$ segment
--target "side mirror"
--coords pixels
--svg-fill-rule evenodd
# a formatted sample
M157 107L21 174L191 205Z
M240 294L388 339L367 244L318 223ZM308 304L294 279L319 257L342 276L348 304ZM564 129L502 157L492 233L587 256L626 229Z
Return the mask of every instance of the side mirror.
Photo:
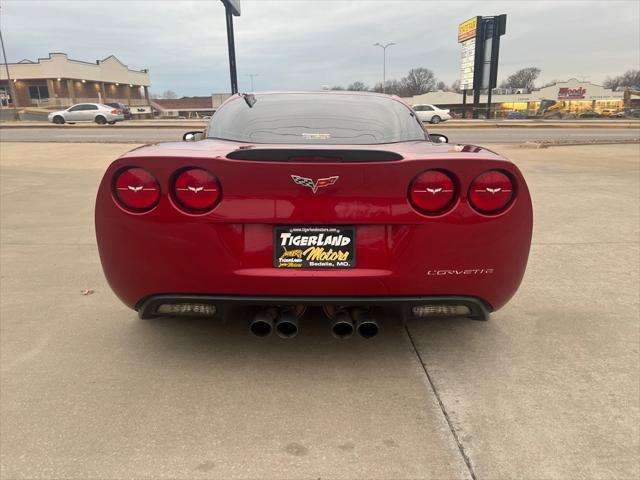
M432 143L448 143L448 137L444 135L440 134L429 134L429 138Z
M202 131L188 131L190 132L186 132L183 136L183 141L193 141L191 142L202 140L204 137L204 132Z

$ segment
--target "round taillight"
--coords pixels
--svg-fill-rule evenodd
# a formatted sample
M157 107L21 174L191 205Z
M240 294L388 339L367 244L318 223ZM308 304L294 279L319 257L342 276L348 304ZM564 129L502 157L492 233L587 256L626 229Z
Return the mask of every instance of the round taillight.
M416 209L427 214L438 214L444 212L454 203L456 196L456 185L451 175L439 170L429 170L422 173L415 178L411 184L409 192L411 202Z
M510 176L498 170L490 170L479 175L471 184L469 194L469 200L472 206L481 213L488 214L496 214L504 210L511 202L514 197L514 185Z
M159 200L160 196L160 188L158 183L154 176L146 170L138 167L133 167L125 170L120 173L116 179L115 184L115 194L118 201L126 208L135 211L140 212L149 210L155 206Z
M181 172L176 178L174 184L174 194L178 204L186 210L196 212L201 212L209 210L215 206L220 198L220 186L215 176L206 170L197 168L193 168Z

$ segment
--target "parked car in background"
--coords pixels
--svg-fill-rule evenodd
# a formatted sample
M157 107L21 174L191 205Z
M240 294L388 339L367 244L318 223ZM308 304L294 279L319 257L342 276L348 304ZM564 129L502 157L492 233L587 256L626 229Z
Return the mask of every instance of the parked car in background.
M101 125L108 124L115 124L116 122L124 120L124 116L121 110L103 104L89 103L83 103L74 105L64 110L57 111L53 112L48 115L48 121L57 124L62 124L66 123L73 124L77 122L94 122Z
M597 112L592 110L588 110L582 112L578 114L578 118L581 119L586 119L601 118L601 115Z
M527 112L523 111L512 111L507 115L507 119L526 119L529 117L528 116Z
M413 108L416 113L419 120L423 122L428 122L433 124L437 124L443 121L451 119L450 110L446 109L441 109L435 105L427 104L422 104L418 105L414 105Z
M125 120L129 120L133 117L132 116L130 108L126 105L118 102L111 102L109 103L105 103L105 105L112 107L119 110L123 113Z
M631 109L627 112L626 116L632 118L640 118L640 109Z

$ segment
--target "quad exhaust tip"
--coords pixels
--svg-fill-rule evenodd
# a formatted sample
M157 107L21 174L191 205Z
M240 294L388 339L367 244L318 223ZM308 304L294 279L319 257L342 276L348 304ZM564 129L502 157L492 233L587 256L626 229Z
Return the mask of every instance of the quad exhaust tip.
M298 319L293 312L289 310L286 310L281 312L281 313L277 319L275 325L276 333L282 338L292 338L297 335L299 330L298 325Z
M379 327L377 322L373 316L372 316L370 311L361 309L356 309L353 311L353 315L356 320L356 329L359 335L365 339L369 339L373 338L378 335L379 331Z
M358 308L352 309L340 308L331 316L331 334L338 339L347 339L352 337L356 332L362 337L366 339L374 338L379 332L379 327L377 322L370 311ZM295 337L299 332L298 317L295 310L289 309L279 310L275 307L262 309L256 312L250 324L250 330L255 336L266 337L272 334L274 330L279 337L287 339Z
M272 332L274 328L274 323L277 313L274 309L262 309L256 313L250 325L250 329L253 334L259 337L264 337L269 336Z
M355 329L354 322L351 316L348 311L344 310L340 310L332 319L331 331L334 337L338 339L346 339L351 337L354 333Z
M371 313L371 311L360 308L356 308L350 309L340 308L332 318L332 322L331 331L334 337L341 339L346 339L352 337L355 332L365 339L370 339L376 336L379 332L379 327L377 322ZM328 311L325 308L325 313Z

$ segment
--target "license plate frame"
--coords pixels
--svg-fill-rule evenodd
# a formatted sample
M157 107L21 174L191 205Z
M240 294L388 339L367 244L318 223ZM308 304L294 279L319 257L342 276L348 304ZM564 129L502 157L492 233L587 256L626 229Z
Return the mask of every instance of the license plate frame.
M295 225L297 226L273 226L273 264L274 268L299 269L326 269L335 270L356 268L356 227L350 226Z

